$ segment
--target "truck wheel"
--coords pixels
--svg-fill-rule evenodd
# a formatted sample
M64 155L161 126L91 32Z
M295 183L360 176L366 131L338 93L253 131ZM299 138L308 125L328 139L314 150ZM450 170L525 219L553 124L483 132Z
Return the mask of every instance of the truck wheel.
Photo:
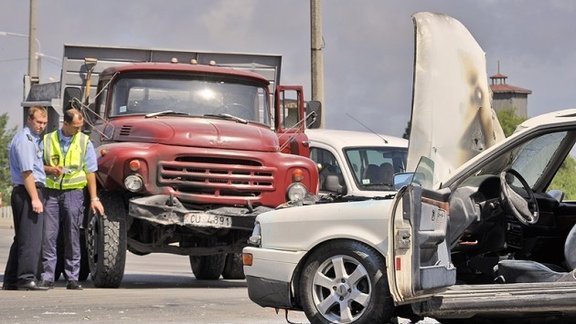
M245 277L243 270L242 253L230 253L227 254L224 268L222 272L222 277L225 279L244 279Z
M116 288L120 286L124 272L126 257L126 211L120 196L107 193L101 193L100 198L104 206L107 215L100 215L91 214L86 234L86 244L90 274L95 287L102 288Z
M323 245L311 254L305 263L300 277L299 290L301 304L307 317L311 323L379 323L388 322L393 315L394 308L393 301L390 294L384 260L374 249L359 242L345 241L335 241Z
M224 268L226 258L226 254L215 254L217 255L195 256L190 256L190 262L193 274L199 280L218 280Z

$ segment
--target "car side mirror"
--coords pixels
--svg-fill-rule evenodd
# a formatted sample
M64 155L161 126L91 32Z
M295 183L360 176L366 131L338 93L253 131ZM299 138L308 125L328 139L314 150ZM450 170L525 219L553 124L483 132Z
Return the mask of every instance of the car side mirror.
M565 193L560 190L551 190L547 192L548 195L559 202L562 202L564 198L565 194Z
M413 172L405 172L401 173L396 173L394 176L394 188L397 190L411 183L415 173Z
M333 192L344 195L347 193L347 189L345 185L340 184L338 175L328 175L325 180L325 186L324 186L328 191Z

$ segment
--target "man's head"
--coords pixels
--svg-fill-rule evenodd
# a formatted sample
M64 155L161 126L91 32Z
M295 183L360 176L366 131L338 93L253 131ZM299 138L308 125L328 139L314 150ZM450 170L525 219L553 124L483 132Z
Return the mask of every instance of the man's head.
M31 131L39 135L43 132L47 125L48 118L47 115L47 111L45 107L41 106L33 106L29 108L28 112L27 125Z
M62 129L63 134L68 137L72 136L81 131L83 126L84 122L83 116L79 110L73 108L65 111L64 114L64 121Z

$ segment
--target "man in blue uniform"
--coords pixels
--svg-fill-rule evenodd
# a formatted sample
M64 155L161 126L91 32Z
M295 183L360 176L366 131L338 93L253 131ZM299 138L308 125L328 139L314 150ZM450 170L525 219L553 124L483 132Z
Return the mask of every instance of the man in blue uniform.
M11 197L15 235L6 266L3 286L3 290L47 290L40 286L37 280L38 265L40 260L43 228L43 199L42 192L45 180L42 158L42 148L40 144L40 135L44 130L47 124L47 112L45 108L40 106L34 106L29 108L26 126L16 134L9 145L9 159L11 179L14 186Z
M82 222L84 213L84 189L87 185L90 198L90 207L95 214L104 215L104 209L97 196L95 173L97 169L96 153L93 146L87 135L81 132L84 120L80 111L76 109L70 109L64 112L64 120L62 128L45 135L43 140L44 158L44 169L47 175L46 186L45 221L42 260L43 271L41 275L42 279L41 285L51 289L54 285L55 269L57 261L57 245L59 229L63 230L64 246L64 271L68 282L66 288L77 290L82 289L78 282L81 258L80 235L80 226Z

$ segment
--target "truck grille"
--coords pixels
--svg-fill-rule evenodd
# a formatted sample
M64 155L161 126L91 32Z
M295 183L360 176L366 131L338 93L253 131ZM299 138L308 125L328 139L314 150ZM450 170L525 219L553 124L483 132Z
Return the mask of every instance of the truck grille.
M200 157L180 157L172 161L160 161L159 166L159 184L165 186L170 186L177 192L184 194L182 198L186 200L186 194L217 197L239 198L246 197L258 197L264 191L274 191L274 177L275 169L263 166L258 161L239 159Z

